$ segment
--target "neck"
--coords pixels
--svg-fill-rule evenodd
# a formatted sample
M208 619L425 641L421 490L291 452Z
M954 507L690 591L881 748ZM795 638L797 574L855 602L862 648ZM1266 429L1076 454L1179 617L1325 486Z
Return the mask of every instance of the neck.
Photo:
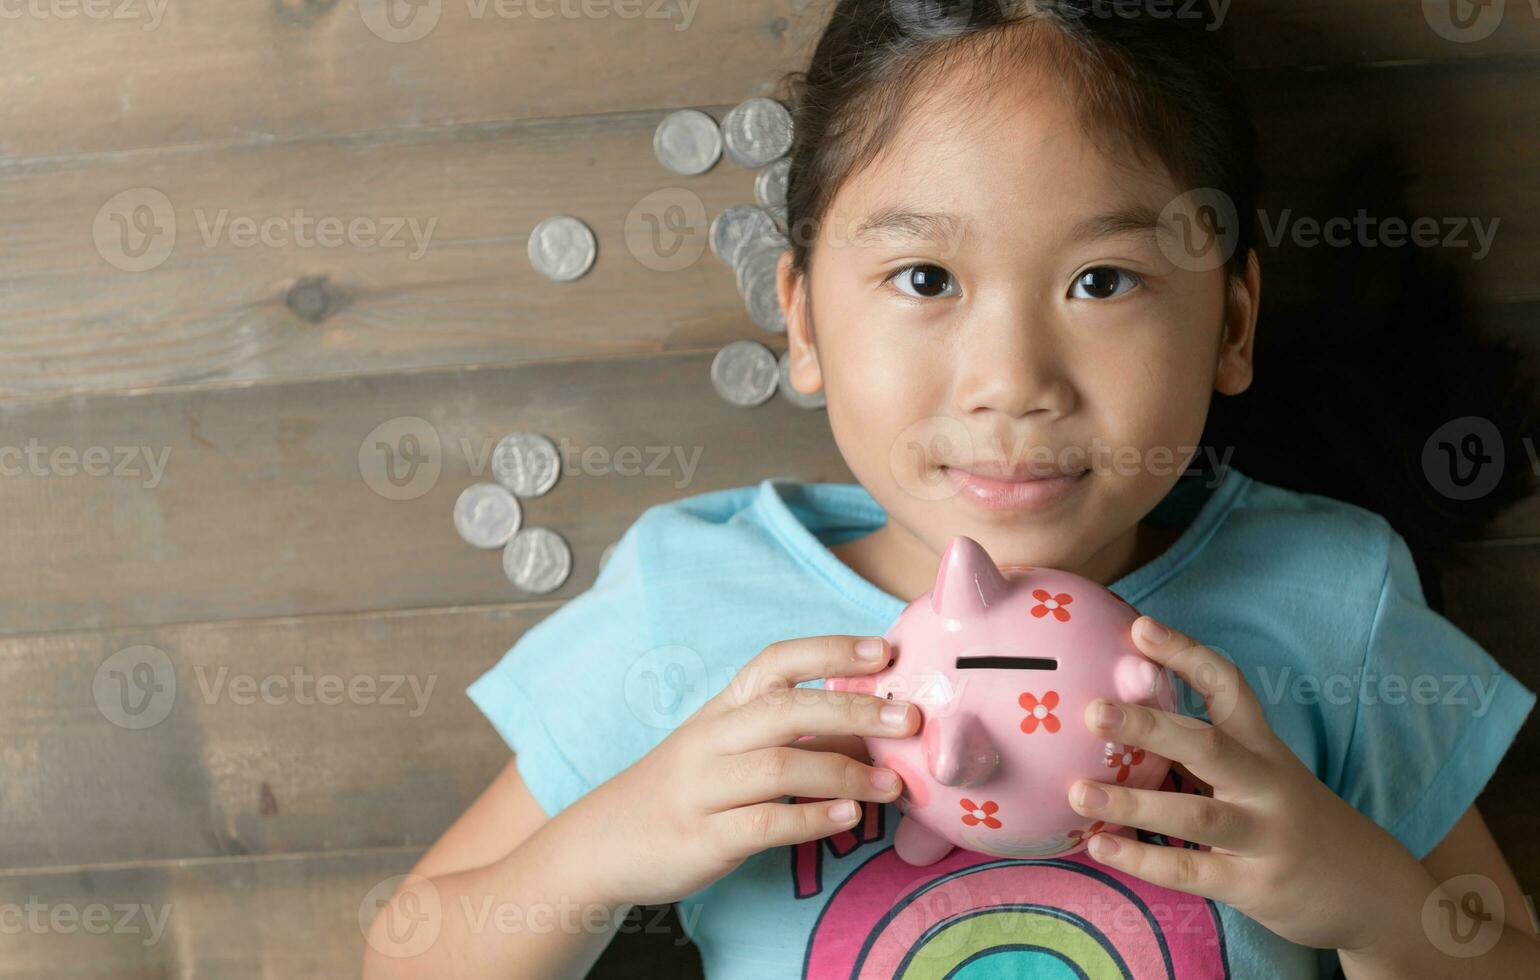
M892 520L874 532L831 549L842 561L877 587L907 602L912 601L929 590L934 583L941 554ZM1063 569L1108 586L1158 556L1174 541L1179 532L1138 524L1105 545L1076 567Z

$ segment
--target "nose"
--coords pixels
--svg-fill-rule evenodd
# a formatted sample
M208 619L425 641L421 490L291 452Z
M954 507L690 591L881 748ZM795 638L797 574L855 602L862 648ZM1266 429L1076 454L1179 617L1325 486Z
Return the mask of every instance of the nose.
M1043 299L1020 288L1000 302L975 309L973 320L959 332L954 385L959 408L966 413L998 412L1014 419L1041 411L1054 418L1070 413L1077 402L1050 315L1042 312Z
M1000 753L978 717L971 712L961 712L927 719L921 734L922 752L928 772L939 784L953 787L975 787L987 782L1000 767Z

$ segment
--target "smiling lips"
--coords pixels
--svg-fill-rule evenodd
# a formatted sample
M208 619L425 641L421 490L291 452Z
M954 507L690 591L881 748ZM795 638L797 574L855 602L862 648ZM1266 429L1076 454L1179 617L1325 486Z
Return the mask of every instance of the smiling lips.
M1051 472L1045 475L1041 468L1025 464L1010 465L980 462L965 469L943 466L942 470L961 496L985 508L1000 511L1030 512L1046 509L1080 487L1090 470L1086 469L1070 472Z

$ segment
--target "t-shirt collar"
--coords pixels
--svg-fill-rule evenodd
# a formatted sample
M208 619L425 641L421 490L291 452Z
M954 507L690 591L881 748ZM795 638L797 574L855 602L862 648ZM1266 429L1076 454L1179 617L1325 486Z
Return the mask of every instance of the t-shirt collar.
M885 523L888 515L863 486L853 483L807 483L786 478L769 478L761 481L754 505L761 511L767 524L796 558L852 603L888 622L895 620L908 603L868 581L839 559L829 547L869 533ZM1115 581L1109 588L1135 605L1165 583L1202 550L1252 480L1234 467L1225 467L1212 489L1179 482L1157 508L1170 510L1167 503L1182 494L1207 491L1207 497L1177 539L1164 552Z

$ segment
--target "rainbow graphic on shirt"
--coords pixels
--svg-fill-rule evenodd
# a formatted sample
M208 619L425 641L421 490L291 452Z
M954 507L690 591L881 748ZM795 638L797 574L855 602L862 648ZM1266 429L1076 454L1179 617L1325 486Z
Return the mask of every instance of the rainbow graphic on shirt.
M1004 859L959 848L928 868L911 867L888 846L876 853L837 887L821 914L808 944L803 975L811 980L978 980L1001 977L1029 977L1044 980L1217 980L1230 977L1218 907L1207 899L1157 886L1101 864L1084 854L1044 859Z

